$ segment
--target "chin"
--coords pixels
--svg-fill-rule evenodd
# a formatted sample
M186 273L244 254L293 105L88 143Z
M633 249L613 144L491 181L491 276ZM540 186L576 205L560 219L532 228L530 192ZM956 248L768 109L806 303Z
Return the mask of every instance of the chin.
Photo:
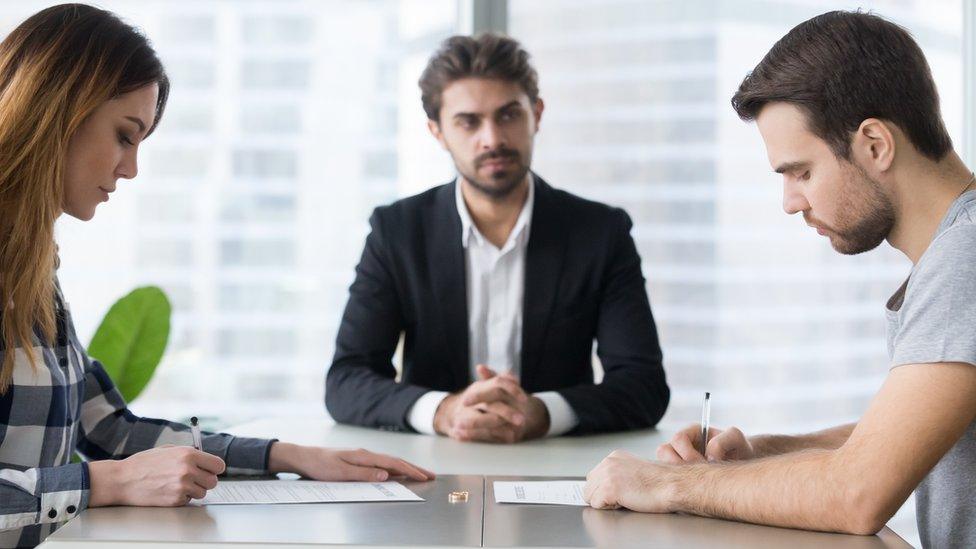
M65 213L72 217L81 221L86 222L90 220L94 217L95 211L95 207L83 209L73 208L66 208L64 213Z

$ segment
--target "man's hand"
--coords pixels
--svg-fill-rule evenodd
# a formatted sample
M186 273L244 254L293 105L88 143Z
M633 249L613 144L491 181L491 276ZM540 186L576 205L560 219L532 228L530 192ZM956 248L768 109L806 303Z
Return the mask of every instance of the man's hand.
M713 428L709 428L708 443L703 456L701 449L701 425L693 424L675 434L670 441L658 447L657 452L657 459L662 462L671 464L692 463L711 461L749 460L757 456L752 444L739 429L734 427L724 430Z
M500 375L483 365L478 365L477 370L479 378L460 394L450 395L443 400L435 413L434 424L436 432L461 441L480 441L509 443L543 436L549 429L548 411L542 401L525 393L514 376L506 373Z
M404 477L412 480L425 481L435 479L435 474L401 459L360 449L352 450L297 445L288 443L276 442L271 447L269 462L269 469L271 473L284 472L296 473L310 479L325 481L361 481L366 482L385 481L392 477Z
M122 505L163 507L185 505L192 499L201 499L217 485L217 476L225 470L223 459L190 447L178 446L167 446L139 452L121 461L107 460L89 462L90 486L90 506Z
M651 513L668 513L677 511L677 491L674 483L670 482L670 466L657 464L637 457L624 451L617 450L612 453L587 475L583 496L585 501L592 507L598 509L610 509L625 508L635 511Z

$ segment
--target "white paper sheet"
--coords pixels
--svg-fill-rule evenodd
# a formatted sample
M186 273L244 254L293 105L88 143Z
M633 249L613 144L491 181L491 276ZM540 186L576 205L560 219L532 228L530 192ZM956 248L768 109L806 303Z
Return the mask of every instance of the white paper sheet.
M518 482L494 481L494 493L496 503L516 503L585 506L587 505L583 499L583 488L586 481L522 481Z
M191 504L200 505L237 504L266 504L307 503L425 501L398 482L391 481L371 483L367 482L325 482L302 480L258 480L256 481L222 481L201 500L194 500Z

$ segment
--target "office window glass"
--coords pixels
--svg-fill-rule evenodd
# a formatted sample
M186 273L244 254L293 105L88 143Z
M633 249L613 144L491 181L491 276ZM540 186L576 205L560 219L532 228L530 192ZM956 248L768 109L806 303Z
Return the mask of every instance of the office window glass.
M172 78L170 101L159 129L140 146L138 178L119 182L119 189L88 224L64 217L57 226L62 261L59 276L72 305L80 338L87 343L111 302L137 286L155 284L166 290L174 304L170 342L162 363L145 392L131 405L136 413L167 417L212 416L226 425L272 414L324 415L324 374L331 361L336 330L375 207L450 179L452 164L428 133L416 83L429 55L443 39L455 32L457 9L455 0L139 0L105 0L99 4L146 31ZM0 30L5 34L26 17L57 1L25 0L0 6Z

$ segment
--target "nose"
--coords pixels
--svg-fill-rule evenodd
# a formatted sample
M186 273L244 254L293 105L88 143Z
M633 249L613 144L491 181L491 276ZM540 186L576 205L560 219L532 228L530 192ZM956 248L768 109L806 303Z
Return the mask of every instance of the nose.
M791 181L790 178L784 178L783 187L783 208L786 213L791 215L800 212L804 211L810 208L809 204L802 192L801 187L798 183Z
M479 137L481 150L493 150L505 144L505 139L498 125L492 120L487 120L483 123Z
M137 149L133 146L130 150L125 152L116 170L116 176L125 179L133 179L137 176L138 172Z

